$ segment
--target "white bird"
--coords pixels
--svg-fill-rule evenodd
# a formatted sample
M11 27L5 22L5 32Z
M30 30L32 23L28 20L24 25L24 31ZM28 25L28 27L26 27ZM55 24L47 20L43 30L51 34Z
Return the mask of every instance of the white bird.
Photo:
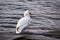
M24 28L25 28L30 24L31 20L30 14L29 10L28 10L24 12L24 17L19 20L16 27L16 34L20 34Z

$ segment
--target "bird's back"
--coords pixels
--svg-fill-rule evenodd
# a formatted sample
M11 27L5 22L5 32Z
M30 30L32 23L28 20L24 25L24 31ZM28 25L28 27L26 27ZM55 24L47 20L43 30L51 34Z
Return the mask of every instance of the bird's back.
M31 20L31 18L25 17L21 18L18 22L18 25L22 26L23 25L29 24Z
M19 33L26 27L28 26L31 20L31 19L32 18L24 17L20 19L17 24L16 28L16 32Z

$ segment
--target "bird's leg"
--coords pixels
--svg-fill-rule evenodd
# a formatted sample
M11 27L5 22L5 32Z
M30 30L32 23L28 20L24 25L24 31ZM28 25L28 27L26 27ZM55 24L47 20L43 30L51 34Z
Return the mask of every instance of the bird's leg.
M23 28L22 32L26 29L26 28L27 27Z
M24 27L26 28L23 28L22 32L24 33L24 29L25 30L29 27ZM26 34L29 30L29 29L25 32Z

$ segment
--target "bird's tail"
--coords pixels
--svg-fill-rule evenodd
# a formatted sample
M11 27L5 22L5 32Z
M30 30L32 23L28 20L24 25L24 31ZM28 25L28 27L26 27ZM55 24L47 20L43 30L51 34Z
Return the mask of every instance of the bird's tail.
M19 27L16 27L16 34L17 34L21 33L19 31Z
M16 34L20 34L21 32L21 30L19 30L19 27L16 27Z

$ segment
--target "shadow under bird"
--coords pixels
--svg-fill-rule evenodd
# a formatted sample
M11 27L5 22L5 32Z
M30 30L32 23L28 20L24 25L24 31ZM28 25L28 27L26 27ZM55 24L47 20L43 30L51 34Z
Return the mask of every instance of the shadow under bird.
M20 19L19 20L16 27L16 34L20 34L24 28L28 27L29 23L30 25L31 19L30 14L32 14L28 11L30 10L26 10L24 13L24 17Z

